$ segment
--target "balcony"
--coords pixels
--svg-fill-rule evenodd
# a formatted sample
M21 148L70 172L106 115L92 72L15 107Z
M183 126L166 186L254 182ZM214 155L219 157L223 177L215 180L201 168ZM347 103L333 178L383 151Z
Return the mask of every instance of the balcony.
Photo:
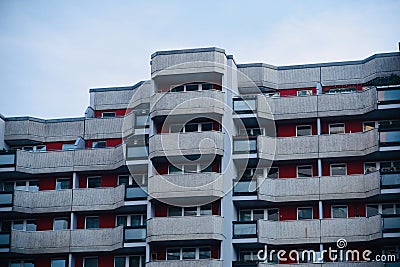
M33 232L19 231L11 231L11 239L10 252L26 254L40 254L57 253L80 252L95 252L102 251L106 252L115 250L123 247L123 227L116 227L118 228L96 229L83 229L71 230L49 231L37 231Z
M292 266L301 267L378 267L391 266L389 265L384 263L374 262L327 262L323 263L309 263L289 264L280 264L277 266L281 267L294 267ZM261 267L276 266L278 265L274 264L260 263L256 266Z
M178 75L185 74L197 74L218 73L224 73L226 57L224 50L219 48L211 47L209 48L190 49L169 51L158 51L151 56L151 68L152 78L155 79L160 78L160 76Z
M114 148L107 148L87 149L62 151L40 152L31 152L20 150L17 151L16 166L16 171L34 174L81 171L102 170L112 170L117 168L123 166L125 161L123 151L123 146L121 145Z
M156 217L148 220L147 237L147 242L162 241L192 240L207 240L211 239L220 240L224 240L223 231L223 218L219 216L186 216L182 217Z
M72 197L72 190L71 189L67 190L54 190L33 192L16 190L13 191L14 196L13 211L24 213L41 213L62 212L66 212L71 211Z
M84 139L89 140L98 139L121 138L122 136L121 131L122 133L122 128L125 117L114 117L112 118L89 118L85 120L85 132Z
M198 199L200 199L212 201L222 197L224 194L224 179L223 174L217 173L189 173L187 174L180 174L158 175L150 177L148 185L148 192L151 197L165 201L184 204L188 205L188 201Z
M125 191L125 185L115 187L111 188L92 188L74 189L73 194L72 207L73 211L80 211L103 210L113 210L118 208L124 205Z
M379 184L380 178L379 172L369 173L371 174L361 175L327 176L320 177L304 178L269 179L265 179L259 180L260 185L258 191L258 195L260 200L275 202L300 201L323 200L342 199L367 198L379 194L380 190Z
M216 131L207 131L205 132L172 133L166 134L160 134L150 137L149 142L149 150L150 158L164 156L169 156L196 155L204 155L208 154L215 155L223 155L223 133Z
M210 259L202 259L198 260L185 260L165 261L153 261L146 264L146 267L205 267L203 266L212 267L221 267L223 266L223 262L222 260Z
M381 176L381 188L384 189L393 189L400 188L400 172L395 172L391 173L382 173Z
M325 135L318 135L294 137L275 138L266 136L258 136L257 140L259 157L268 160L291 160L311 158L325 158L336 157L363 156L372 153L378 150L378 134L377 130L371 130L371 131L360 133L337 134Z
M15 167L15 154L13 153L1 153L0 156L0 172L3 168L14 167Z
M193 115L200 115L204 117L210 116L214 117L223 115L224 111L224 93L217 90L208 90L206 91L178 92L157 93L151 97L150 110L151 119L158 116Z
M382 237L381 226L381 216L375 216L367 218L363 217L351 218L345 218L304 220L282 221L271 221L261 220L257 221L258 242L274 245L301 244L308 243L306 244L317 243L335 243L339 238L346 237L347 242L365 242L380 238Z
M329 94L307 96L277 97L266 97L262 95L257 95L257 117L262 118L280 120L288 119L309 118L321 117L340 116L345 116L363 114L367 113L377 108L377 96L375 87L361 92Z

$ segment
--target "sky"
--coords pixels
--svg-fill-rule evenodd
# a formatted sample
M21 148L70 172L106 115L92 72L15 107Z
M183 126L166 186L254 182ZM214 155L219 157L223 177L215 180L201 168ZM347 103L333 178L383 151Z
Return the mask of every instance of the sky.
M279 66L337 61L360 60L377 53L398 51L400 39L400 0L351 0L325 0L234 1L215 0L187 1L182 0L154 1L138 1L130 0L102 1L0 0L0 114L7 116L30 116L44 118L82 117L89 104L89 89L99 87L127 86L150 78L150 56L154 51L216 46L225 49L226 53L234 55L236 63L261 62Z

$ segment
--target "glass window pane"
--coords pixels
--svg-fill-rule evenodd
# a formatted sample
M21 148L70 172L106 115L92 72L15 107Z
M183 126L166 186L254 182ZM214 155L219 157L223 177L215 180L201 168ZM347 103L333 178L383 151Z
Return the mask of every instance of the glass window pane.
M171 92L183 92L184 90L184 86L178 86L173 88L172 87Z
M24 261L23 267L34 267L34 263L31 261Z
M271 167L268 172L268 173L267 177L270 178L275 179L279 178L279 168L277 167Z
M93 178L87 178L88 184L88 188L97 188L101 187L101 177L95 177Z
M37 181L29 181L28 184L28 191L32 192L36 192L39 191L39 182Z
M253 210L253 220L265 219L264 218L264 210Z
M36 231L36 220L28 220L26 226L26 231Z
M10 262L10 265L8 266L13 267L21 267L21 263L19 262Z
M212 172L212 164L208 166L202 165L200 167L201 170L200 171L204 173L208 173Z
M183 249L182 250L182 258L183 260L190 259L195 259L196 257L196 249L194 248L185 248Z
M211 248L209 247L202 247L200 248L199 249L199 259L210 259L211 257Z
M127 216L125 216L119 215L121 216L117 216L116 226L127 226Z
M136 121L135 128L140 127L147 127L149 124L149 119L148 115L137 115L135 118L135 123Z
M125 257L114 257L114 267L125 267L125 259L126 261Z
M206 123L202 123L201 126L201 131L211 131L213 128L213 124L212 122L208 122Z
M142 224L142 215L132 215L131 218L131 226L141 226Z
M364 122L363 125L363 130L364 132L372 130L375 128L375 122Z
M129 267L143 267L145 266L144 264L141 266L140 266L141 258L140 256L133 256L129 257Z
M240 210L239 213L239 221L251 221L251 210Z
M168 169L169 174L180 173L182 173L182 170L176 166L174 165L170 165L169 164Z
M96 258L85 258L84 261L84 267L98 267L98 259Z
M367 217L369 217L373 216L378 215L378 205L368 205L366 206L367 212Z
M234 144L233 142L234 148L234 152L241 152L243 153L254 152L256 151L256 147L257 145L256 140L234 140Z
M45 152L46 150L46 146L44 145L40 145L36 146L36 151L39 152Z
M26 190L26 181L17 181L15 184L15 190Z
M127 175L122 175L124 176L119 176L118 179L118 185L129 185L129 176Z
M14 221L13 224L13 230L18 230L22 231L24 229L23 222L24 221Z
M346 164L331 164L331 174L332 176L337 175L347 175L347 169Z
M267 214L268 212L268 218L266 219L273 221L279 221L279 209L268 209Z
M4 154L0 155L0 165L10 165L14 164L15 159L15 155L13 154Z
M236 98L233 102L233 105L234 111L239 112L252 111L256 110L256 100L254 99L250 99L244 100L240 99L236 100Z
M74 150L75 149L75 145L73 144L63 144L62 146L62 150L66 151L67 150Z
M180 207L169 207L168 210L168 216L182 216L182 208Z
M86 217L86 229L98 229L99 227L99 217Z
M376 163L374 162L368 162L364 163L364 173L366 174L371 173L376 171Z
M198 89L198 84L194 84L190 85L186 85L186 91L197 91Z
M167 249L167 260L180 260L180 249Z
M12 192L14 189L14 182L8 182L4 183L4 185L3 190L7 192Z
M197 214L197 207L185 207L184 210L184 216L196 216Z
M106 145L106 141L97 141L92 143L92 148L104 148L108 145Z
M305 136L312 135L312 130L311 125L305 125L303 126L297 126L296 128L297 132L297 136Z
M312 219L313 217L313 213L312 215L313 211L312 208L298 208L298 220L308 219Z
M330 124L329 127L329 134L336 134L345 133L345 127L344 123L340 123L336 124Z
M185 127L185 132L197 132L198 130L198 124L196 123L188 123L190 124L186 124Z
M385 215L394 214L395 212L394 208L394 204L383 204L382 207L382 214Z
M332 209L332 218L347 218L348 211L347 206L333 206Z
M197 164L192 164L194 165L184 165L184 172L187 173L197 173Z
M68 220L65 218L57 218L59 219L54 219L53 228L53 230L64 230L68 229Z
M141 146L131 146L127 147L127 157L130 158L135 158L146 157L148 156L147 147L143 145Z
M312 166L298 166L297 169L297 177L312 177L313 175L312 170Z
M208 205L204 205L200 207L200 215L212 215L212 205L210 204L206 204Z
M70 189L70 179L57 179L56 184L56 190Z
M64 259L52 259L51 263L51 267L66 267L66 260Z
M235 236L253 235L256 235L257 233L256 228L257 230L256 224L254 223L247 223L243 224L234 224L233 227L233 231Z
M114 112L102 112L102 116L103 118L107 118L116 117L116 113Z

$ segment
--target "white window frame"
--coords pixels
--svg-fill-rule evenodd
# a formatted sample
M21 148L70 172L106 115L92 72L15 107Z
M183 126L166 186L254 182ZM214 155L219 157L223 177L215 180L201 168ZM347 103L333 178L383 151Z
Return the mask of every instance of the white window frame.
M68 190L66 189L57 189L57 182L60 180L69 180L70 184L71 187L71 178L56 178L56 183L55 190Z
M16 183L19 182L25 182L25 185L23 190L19 189L17 190L20 191L37 192L37 191L29 191L29 182L37 182L38 184L38 192L39 190L40 192L39 184L39 180L23 180L21 181L5 181L3 184L3 188L5 183L13 183L13 190L16 190Z
M97 188L101 188L101 183L102 177L100 176L88 176L86 179L87 183L86 184L86 188L90 188L88 187L89 181L89 179L100 178L100 187Z
M400 203L382 203L380 204L381 208L381 214L383 214L383 210L383 205L392 205L393 207L393 213L389 214L384 214L385 215L400 215L400 214L397 214L396 211L398 206L400 206Z
M199 163L195 164L188 164L176 165L171 165L178 168L181 169L181 172L176 172L170 173L170 171L169 166L172 166L170 165L168 165L168 174L177 174L175 173L183 174L200 173L201 173L202 169L202 164ZM185 166L193 166L191 165L196 165L196 172L185 172ZM208 165L207 167L209 167ZM212 167L212 164L211 165ZM212 170L211 171L212 173Z
M210 203L208 204L207 204L200 206L196 206L196 215L193 215L197 217L202 216L211 216L209 215L201 215L201 207L206 205L210 205L212 204ZM188 215L184 215L184 211L185 207L178 207L179 208L181 208L181 215L175 216L169 216L169 208L167 211L167 217L191 217ZM211 213L212 215L213 209L213 208L211 205ZM187 208L195 208L193 207L186 207Z
M114 265L112 266L116 267L115 262L115 258L125 258L125 265L124 265L125 267L129 266L129 263L130 257L139 257L140 259L139 263L139 267L146 267L142 265L143 259L144 258L146 257L143 255L115 255L114 258L113 262L115 263L113 263Z
M367 132L365 130L365 124L369 123L373 123L374 124L374 128L370 130L372 130L376 128L376 122L374 121L366 121L362 123L363 131L363 132ZM370 131L369 129L368 131Z
M19 263L20 267L23 267L25 263L26 262L30 262L34 263L34 260L29 259L21 260L16 259L12 260L9 260L8 265L9 267L11 264L12 263Z
M375 164L375 171L372 172L374 172L378 170L377 162L364 162L363 166L364 168L364 173L365 175L367 171L366 164Z
M339 175L333 175L332 172L332 166L335 165L344 165L345 167L345 174L343 175L348 175L347 167L347 163L334 163L330 164L330 176L341 176Z
M313 165L299 165L297 166L296 167L296 178L308 178L314 177L313 172L314 174L313 169ZM298 171L299 167L311 167L311 172L312 176L310 177L301 177L299 176L299 172Z
M84 257L83 260L83 267L87 267L85 265L85 260L88 259L97 259L97 267L99 266L98 257L96 256L92 256L90 257Z
M69 228L69 221L67 217L55 217L53 220L53 231L57 231L68 230ZM59 230L54 229L56 219L57 220L66 220L67 222L67 228L65 229L57 229ZM86 224L86 220L85 218L85 222Z
M146 225L145 223L147 219L145 219L146 214L122 214L115 216L115 227L117 227L118 217L127 217L127 227L132 226L132 216L141 216L141 222L140 226L144 226Z
M103 148L107 148L107 140L100 140L96 141L93 141L92 143L92 147L93 149L97 149L98 148L94 147L95 144L100 143L105 143L105 147L100 147Z
M377 206L377 214L378 214L382 213L380 211L379 204L366 204L365 207L365 212L367 219L368 217L368 206Z
M339 123L332 123L328 124L329 134L331 134L331 126L336 125L343 124L343 126L344 132L342 133L335 133L338 134L345 134L346 132L346 124L341 122L337 122Z
M297 207L296 214L297 220L312 220L314 217L314 211L312 206L306 206L302 207ZM312 218L310 219L299 219L299 209L311 209Z
M166 261L178 261L176 260L168 260L168 250L171 249L179 249L180 251L180 257L179 261L192 260L199 260L200 258L199 256L200 248L209 248L210 250L210 259L212 259L212 251L210 246L203 246L199 247L192 247L174 248L167 248L166 251ZM183 249L195 249L195 259L183 259Z
M103 118L111 118L116 117L116 112L112 112L108 111L106 112L102 112L101 118L102 117ZM107 116L105 117L104 114L115 114L112 116Z
M298 134L298 127L304 127L309 126L310 128L310 132L311 130L310 135L303 135L306 136L312 136L312 129L313 131L312 125L296 125L296 137L300 136Z
M37 231L37 220L35 219L14 219L16 220L11 220L11 229L14 231L22 231L26 232L27 230L27 221L35 221L36 223L36 230L34 231L30 231L28 232L33 232ZM21 230L14 230L14 225L15 221L21 221L23 222L22 226L23 224L23 229Z
M85 216L85 223L84 227L86 227L83 229L88 229L87 226L87 219L90 218L98 218L99 220L99 224L98 228L89 228L92 229L100 229L100 217L98 216Z
M333 209L336 207L346 207L346 218L349 218L348 205L332 205L331 208L331 218L340 219L342 218L339 218L333 217Z

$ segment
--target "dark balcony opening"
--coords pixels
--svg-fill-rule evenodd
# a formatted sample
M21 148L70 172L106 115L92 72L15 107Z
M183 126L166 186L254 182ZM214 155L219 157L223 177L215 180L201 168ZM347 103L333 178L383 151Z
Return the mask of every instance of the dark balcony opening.
M189 156L185 156L182 161L178 160L171 162L165 157L156 158L152 160L155 168L158 175L188 174L199 173L221 173L221 156L218 155L213 158L212 163L208 162L209 158L205 159L204 163L198 160L202 156L196 155L191 155Z
M180 242L175 240L173 244L153 244L151 248L151 261L180 261L191 260L189 261L198 260L215 260L220 259L220 242L204 240L198 240L194 241L186 241Z
M221 203L219 199L214 202L200 206L184 207L174 206L163 203L154 200L154 209L155 217L171 217L194 216L219 216L221 213Z
M177 86L176 86L170 89L170 92L186 92L197 91L216 90L220 91L222 90L222 86L217 84L212 83L194 82L192 83L185 84Z
M155 122L155 125L157 134L170 133L179 133L198 132L217 131L221 131L222 129L221 123L220 119L207 118L203 117L192 119L188 121L182 121L176 120L172 121L168 120L160 120Z

